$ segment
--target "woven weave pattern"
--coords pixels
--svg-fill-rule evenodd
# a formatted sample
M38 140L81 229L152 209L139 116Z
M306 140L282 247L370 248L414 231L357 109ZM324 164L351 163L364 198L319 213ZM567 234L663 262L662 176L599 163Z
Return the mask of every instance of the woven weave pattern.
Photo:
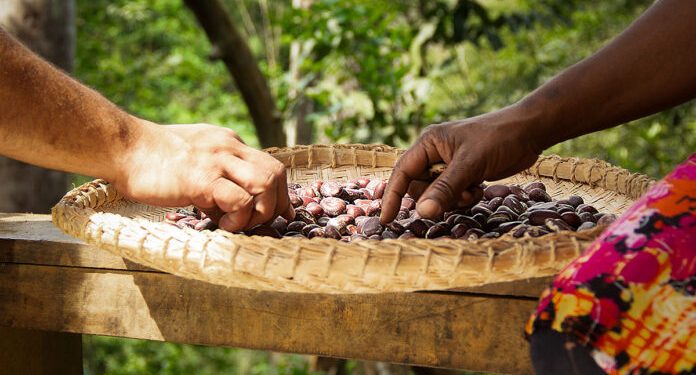
M292 292L366 293L449 289L553 274L575 257L601 232L602 228L581 232L558 232L538 238L527 237L516 239L508 235L489 240L390 240L347 243L329 239L247 237L219 230L199 232L188 228L182 229L160 222L171 209L148 206L124 200L107 182L97 180L72 190L53 209L53 221L67 233L99 247L147 266L185 277L228 286ZM528 170L504 181L516 183L544 181L551 196L557 199L573 194L578 194L601 211L620 214L653 183L645 176L633 174L600 161L549 156L541 158ZM324 145L267 149L269 153L288 166L288 181L302 184L317 180L344 180L364 176L387 178L402 151L384 145Z

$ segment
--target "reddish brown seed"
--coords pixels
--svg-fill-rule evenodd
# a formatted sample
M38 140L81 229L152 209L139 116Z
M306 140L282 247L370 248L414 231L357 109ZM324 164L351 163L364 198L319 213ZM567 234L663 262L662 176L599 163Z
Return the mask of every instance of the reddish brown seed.
M383 196L387 183L386 181L382 180L377 185L374 190L372 197L374 199L381 199Z
M477 228L472 228L468 230L462 238L467 239L475 239L479 238L485 234L486 233L482 230Z
M385 227L391 231L397 234L401 234L404 233L405 229L401 224L395 221L392 222L385 225Z
M339 197L349 202L352 202L358 199L361 199L366 198L365 197L362 191L360 190L348 188L344 188L341 193Z
M497 231L501 234L507 233L518 226L522 224L522 222L520 221L511 221L499 225L497 229Z
M194 229L199 231L208 230L213 230L217 228L217 225L210 218L206 218L199 221L199 222L195 224Z
M400 210L395 219L396 220L402 220L407 219L411 216L409 216L409 211L407 210Z
M313 197L301 197L302 201L301 207L302 206L306 206L312 203L319 203L315 200L319 198Z
M313 190L318 191L320 190L323 183L323 181L322 180L318 180L313 182L312 182L310 186Z
M368 221L369 217L367 216L361 216L354 219L355 223L358 227L362 227L362 226L367 219Z
M400 239L404 239L402 240L410 239L419 238L412 233L413 232L407 231L406 231L397 238Z
M332 219L327 216L322 216L316 219L317 223L317 224L321 226L326 226L328 222Z
M588 212L581 212L583 213L579 213L578 215L583 222L593 222L593 224L596 220L594 218L593 214Z
M290 202L294 208L296 208L302 206L303 202L303 199L299 196L296 194L289 194Z
M368 216L378 216L381 212L382 204L382 200L380 199L376 199L374 200L373 200L365 211Z
M577 206L576 211L578 213L582 213L587 212L594 215L595 214L599 213L598 212L596 208L588 204L581 204Z
M340 230L338 231L344 232L347 225L354 223L354 219L349 215L347 215L343 214L336 217L332 218L327 222L326 226L333 226Z
M471 208L471 213L475 215L480 214L486 217L490 216L493 213L491 209L484 203L479 203Z
M320 204L324 211L328 216L336 216L342 214L346 212L346 202L339 198L332 197L328 197L322 199ZM325 182L324 186L327 184Z
M372 200L362 199L358 199L353 202L353 204L359 207L364 211L366 212L372 202Z
M511 194L512 194L517 198L522 201L526 201L530 199L529 198L528 195L526 191L520 187L516 185L511 185L509 186L510 190Z
M340 232L337 228L333 226L327 225L324 229L324 237L328 238L339 239L342 237Z
M351 189L355 190L360 188L360 187L357 183L350 181L352 182L348 182L344 183L342 187L345 189Z
M316 217L320 216L324 214L324 210L321 205L313 201L306 205L305 209L309 212Z
M176 225L183 229L184 227L194 228L198 221L195 217L192 216L188 216L181 219L176 222Z
M594 222L588 221L587 222L583 222L577 229L578 233L580 231L592 229L592 228L596 227L596 224Z
M404 197L403 199L402 197L400 208L403 210L410 210L414 209L416 204L414 199L413 199L409 197Z
M362 234L357 233L351 235L351 242L365 240L367 240L367 236L366 236Z
M519 215L526 211L527 208L525 204L520 201L516 196L510 195L503 200L502 204L507 207L509 208L518 215Z
M575 195L573 195L567 198L568 201L572 206L577 207L582 204L584 204L584 201L582 197Z
M352 234L356 234L359 233L358 227L357 226L353 224L350 224L346 226L346 233Z
M308 236L309 232L313 230L313 229L320 228L320 226L316 224L307 224L302 228L301 232L304 236Z
M546 227L550 229L555 232L562 231L573 231L573 228L564 221L561 219L547 219L545 222Z
M372 194L369 190L365 188L361 188L360 190L363 195L364 199L372 200L373 198Z
M165 215L165 219L170 221L172 222L176 222L186 217L188 217L187 216L181 213L175 212L169 212Z
M500 197L503 198L509 194L510 194L510 188L506 185L498 184L488 186L484 190L484 197L489 200L490 200L496 197Z
M522 237L526 232L526 230L530 227L527 225L524 224L517 226L512 232L513 237L518 238Z
M311 198L316 197L316 193L315 190L310 187L303 187L297 191L297 194L301 197Z
M487 203L488 207L491 211L495 211L496 209L502 205L504 198L500 197L494 197Z
M395 239L400 235L390 230L384 230L381 234L382 239Z
M355 181L358 185L361 188L365 188L370 183L370 179L366 177L361 177Z
M450 229L451 235L455 238L459 238L464 237L467 232L470 228L465 224L460 223L453 226L451 230Z
M365 216L366 214L364 210L360 207L355 205L347 205L346 208L346 213L354 218L356 218L360 216Z
M422 220L424 219L415 219L405 228L410 231L416 236L420 238L424 238L429 228L429 226Z
M561 214L561 219L563 219L566 223L575 228L576 228L582 224L582 221L580 217L574 212L564 212L562 213Z
M323 197L336 197L340 195L343 189L337 182L330 182L328 181L323 183L320 189L320 192Z

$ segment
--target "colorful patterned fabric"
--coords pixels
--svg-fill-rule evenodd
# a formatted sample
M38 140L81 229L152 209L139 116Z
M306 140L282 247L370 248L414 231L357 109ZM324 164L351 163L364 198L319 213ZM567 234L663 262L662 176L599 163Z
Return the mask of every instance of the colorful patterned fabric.
M529 336L537 329L548 328L571 335L588 348L598 365L608 374L696 374L696 153L655 185L593 243L583 255L563 269L542 295L536 311L527 324L526 332Z

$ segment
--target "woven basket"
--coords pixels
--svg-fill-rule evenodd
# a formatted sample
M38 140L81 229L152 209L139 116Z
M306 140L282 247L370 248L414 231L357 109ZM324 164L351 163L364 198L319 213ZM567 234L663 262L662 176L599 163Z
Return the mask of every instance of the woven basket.
M199 232L191 229L181 229L162 222L164 215L173 209L155 207L125 200L106 181L98 180L71 190L52 210L54 223L68 234L135 262L180 276L227 286L293 292L354 293L397 292L421 290L439 290L551 275L579 255L586 246L601 233L603 227L581 232L559 232L536 238L529 237L516 239L508 235L496 239L480 240L389 240L346 243L332 239L276 238L239 235L220 230ZM576 193L603 212L620 214L638 197L643 194L652 182L648 177L631 173L601 161L542 156L530 169L503 181L510 183L544 182L550 195L559 199ZM324 145L266 149L288 167L289 181L302 184L317 180L345 180L365 176L388 178L401 150L382 145Z

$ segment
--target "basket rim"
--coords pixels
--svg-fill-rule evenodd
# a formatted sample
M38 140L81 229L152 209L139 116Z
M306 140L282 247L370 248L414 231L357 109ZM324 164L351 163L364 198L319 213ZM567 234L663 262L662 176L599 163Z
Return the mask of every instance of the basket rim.
M105 205L126 200L105 180L96 180L82 185L68 192L52 210L53 220L58 227L67 233L112 252L148 266L182 276L224 285L283 291L340 293L429 290L478 285L488 279L492 282L507 281L512 273L516 276L543 276L553 274L570 261L581 254L583 248L604 230L602 226L583 232L562 231L536 238L526 237L518 239L507 236L491 239L466 240L456 239L434 240L419 239L403 240L395 239L362 241L354 243L345 243L330 239L284 238L280 239L236 234L218 230L192 233L183 229L176 240L183 243L185 256L195 249L191 243L203 238L202 251L209 251L210 243L223 242L233 248L232 270L225 270L227 279L218 276L205 274L205 264L189 265L184 258L165 261L153 257L145 243L150 232L141 233L144 225L138 220L98 211ZM647 176L636 174L597 159L565 158L551 155L540 157L532 167L520 173L524 176L550 178L603 188L634 198L642 194L654 181ZM273 148L264 150L292 168L321 165L334 168L341 165L361 165L382 169L380 157L384 156L394 161L404 150L384 145L350 145L320 145ZM362 263L364 279L366 267L372 267L370 256L389 258L393 264L379 266L392 269L392 278L406 277L411 284L394 286L370 273L375 280L357 280L353 276L326 284L332 279L329 275L340 273L332 263L341 263L342 257L367 252ZM446 279L445 270L430 278L429 273L436 267L430 264L446 260L452 264L455 270L477 257L487 260L476 267L486 267L477 284L455 285ZM326 275L295 275L295 270L304 258L326 265ZM266 264L275 260L294 263L292 277L266 274ZM263 273L253 269L235 270L239 253L243 253L250 258L263 263ZM143 239L131 246L127 240L121 238L130 230L140 233ZM401 262L418 275L397 275ZM295 253L284 254L285 248L296 248ZM395 248L396 253L388 256L384 252ZM507 274L502 278L495 278L496 273ZM290 262L286 257L300 257L299 262L296 258ZM116 241L104 240L111 235ZM311 249L299 255L303 248ZM266 252L259 259L258 252ZM507 272L506 267L517 271Z

